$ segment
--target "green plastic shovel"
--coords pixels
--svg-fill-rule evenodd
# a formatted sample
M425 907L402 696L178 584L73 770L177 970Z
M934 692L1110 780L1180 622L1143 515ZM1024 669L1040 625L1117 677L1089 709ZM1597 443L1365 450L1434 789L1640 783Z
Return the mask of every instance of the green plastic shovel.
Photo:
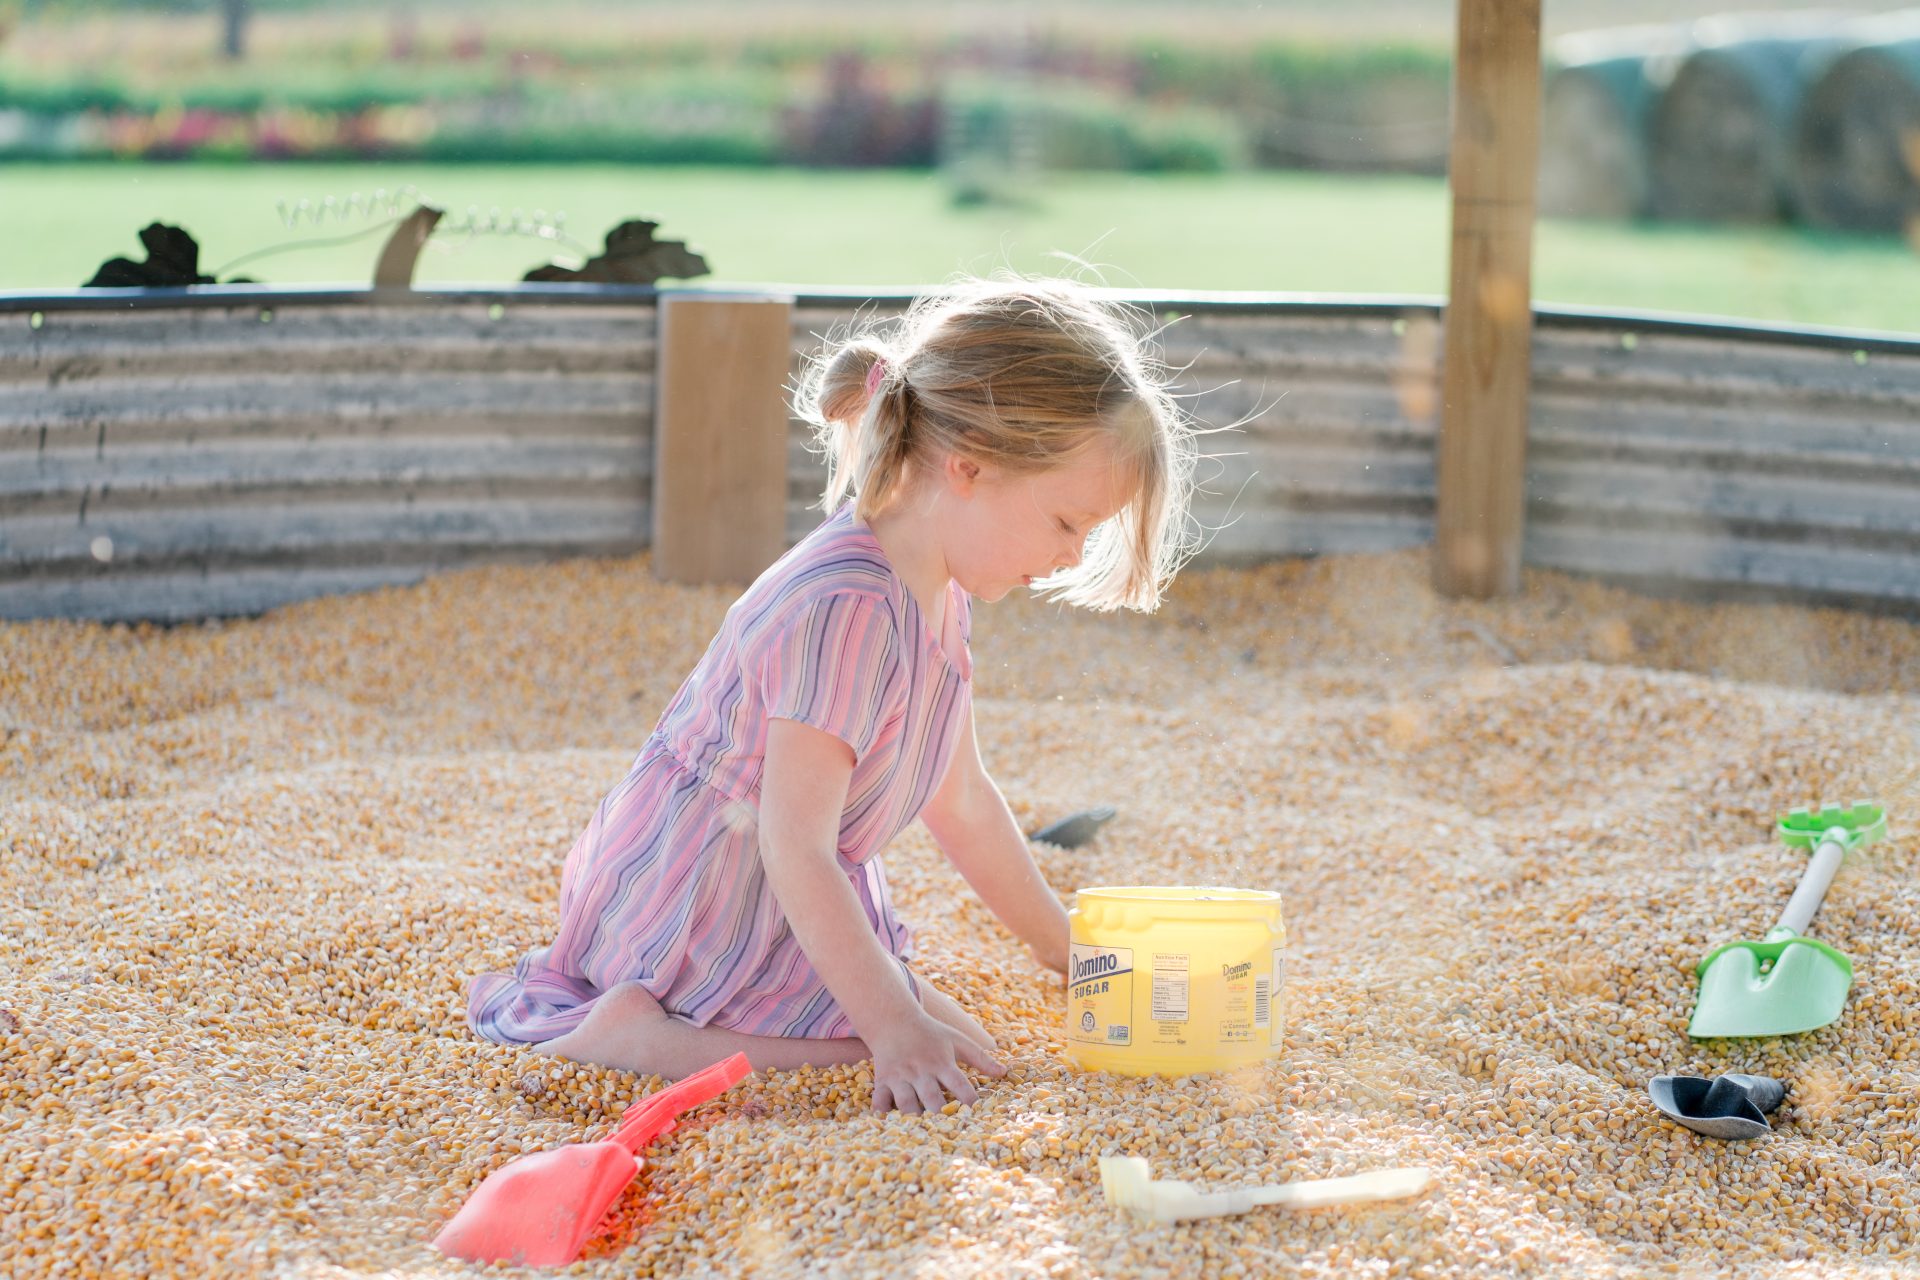
M1716 948L1698 966L1700 985L1688 1033L1691 1038L1779 1036L1814 1030L1839 1018L1853 976L1850 959L1824 942L1800 936L1819 907L1848 850L1882 839L1887 829L1883 808L1860 800L1849 807L1826 806L1817 811L1795 809L1779 821L1780 836L1790 846L1814 849L1807 868L1779 921L1763 941L1735 941Z

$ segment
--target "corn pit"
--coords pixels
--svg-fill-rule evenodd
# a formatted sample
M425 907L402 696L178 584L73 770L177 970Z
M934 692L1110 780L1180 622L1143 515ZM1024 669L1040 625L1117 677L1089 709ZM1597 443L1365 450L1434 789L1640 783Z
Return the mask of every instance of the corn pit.
M899 911L918 930L917 968L982 1018L1012 1069L972 1106L925 1117L869 1114L870 1072L858 1067L753 1075L660 1141L573 1273L592 1276L1358 1276L1904 1274L1920 1253L1920 893L1918 889L1920 625L1833 609L1662 601L1542 571L1506 602L1443 601L1429 589L1426 551L1187 571L1155 618L1081 616L1023 600L978 609L974 650L981 751L1025 828L1104 802L1121 814L1085 849L1034 847L1051 884L1216 883L1280 889L1290 933L1287 1049L1265 1065L1218 1076L1138 1079L1078 1072L1062 1053L1064 987L993 921L917 825L885 854ZM0 1273L11 1275L514 1275L444 1259L427 1244L486 1174L520 1153L601 1136L627 1103L664 1083L479 1042L463 1024L463 983L549 940L564 854L711 636L734 592L660 585L641 558L457 571L412 587L290 605L258 619L160 629L48 621L0 625L0 1059ZM1699 960L1714 943L1765 934L1805 860L1770 834L1780 810L1860 795L1888 805L1892 837L1849 861L1809 931L1852 957L1857 977L1839 1022L1798 1038L1694 1044L1684 1036ZM1154 1174L1218 1188L1424 1163L1439 1182L1412 1201L1301 1213L1271 1209L1169 1229L1134 1224L1102 1202L1095 1161L1104 1153L1146 1156ZM1791 1089L1767 1138L1716 1144L1661 1119L1644 1092L1651 1074L1770 1073Z

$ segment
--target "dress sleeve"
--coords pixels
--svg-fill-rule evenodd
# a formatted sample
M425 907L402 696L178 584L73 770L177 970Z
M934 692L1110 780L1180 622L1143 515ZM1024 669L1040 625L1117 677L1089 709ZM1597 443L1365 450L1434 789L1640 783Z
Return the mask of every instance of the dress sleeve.
M847 741L858 759L867 755L889 714L897 683L904 675L896 630L883 600L872 597L844 594L821 597L777 626L759 651L755 673L768 717L795 720Z

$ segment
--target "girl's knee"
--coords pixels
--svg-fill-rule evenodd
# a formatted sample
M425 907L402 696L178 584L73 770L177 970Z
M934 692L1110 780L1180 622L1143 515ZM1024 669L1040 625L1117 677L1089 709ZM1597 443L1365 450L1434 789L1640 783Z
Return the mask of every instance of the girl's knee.
M658 1000L638 981L629 980L618 984L601 994L595 1002L591 1016L622 1022L640 1021L664 1016L665 1012Z

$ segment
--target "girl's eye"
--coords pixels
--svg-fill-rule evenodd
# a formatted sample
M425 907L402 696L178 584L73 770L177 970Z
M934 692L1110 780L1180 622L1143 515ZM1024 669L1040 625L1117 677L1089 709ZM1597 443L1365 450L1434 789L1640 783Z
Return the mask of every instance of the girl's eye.
M1065 522L1058 522L1062 532L1070 536L1076 536L1076 530Z

